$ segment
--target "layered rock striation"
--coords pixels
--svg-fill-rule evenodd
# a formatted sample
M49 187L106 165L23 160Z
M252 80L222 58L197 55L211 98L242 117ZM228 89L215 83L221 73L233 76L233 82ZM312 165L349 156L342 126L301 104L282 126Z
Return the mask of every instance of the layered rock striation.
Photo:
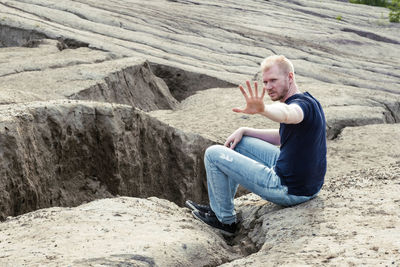
M206 1L102 1L0 0L0 149L0 220L8 219L0 224L0 265L84 265L211 266L315 265L322 263L329 265L397 265L400 259L399 228L397 205L399 153L400 92L399 25L387 23L388 9L352 4L343 1ZM243 98L236 86L246 80L260 80L259 62L270 54L284 54L294 62L297 81L302 91L308 91L321 101L327 118L328 168L325 185L319 197L305 204L289 208L269 204L250 194L236 200L237 210L242 220L240 232L235 239L225 240L215 232L192 219L187 209L177 207L189 198L202 202L207 200L203 154L208 145L223 142L226 136L240 126L275 128L279 126L260 117L232 113L230 108L243 105ZM65 206L37 211L30 211L53 206Z

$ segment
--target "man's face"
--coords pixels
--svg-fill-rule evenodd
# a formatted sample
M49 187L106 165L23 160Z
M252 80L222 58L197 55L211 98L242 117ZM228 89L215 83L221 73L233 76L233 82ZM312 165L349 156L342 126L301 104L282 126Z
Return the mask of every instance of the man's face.
M275 64L271 67L267 71L263 72L263 82L265 89L266 87L266 92L267 92L272 101L280 101L284 99L285 99L289 89L289 75L285 75L279 68L280 67L276 64Z

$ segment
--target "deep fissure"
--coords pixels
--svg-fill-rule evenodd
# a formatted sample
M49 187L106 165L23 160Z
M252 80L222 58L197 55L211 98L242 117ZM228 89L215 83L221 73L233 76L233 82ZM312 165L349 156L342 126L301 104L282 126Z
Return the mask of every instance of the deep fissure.
M99 129L100 125L96 125L99 121L96 114L92 115L74 111L75 116L78 112L81 117L94 116L93 128L88 127L87 131L74 132L71 125L67 126L65 132L63 126L55 119L49 118L46 125L51 134L42 137L42 145L53 148L57 160L53 174L61 176L69 175L78 179L88 179L87 183L80 184L78 189L108 192L113 195L121 194L115 186L107 183L107 178L104 174L111 176L119 171L127 172L123 169L117 170L111 165L119 159L104 156L109 156L109 151L114 151L111 155L118 150L112 142L112 137L107 134L107 129ZM87 100L126 104L145 111L154 110L162 108L172 109L175 105L163 104L163 95L158 95L153 104L139 103L134 101L141 98L140 92L132 91L133 87L147 86L154 95L159 94L159 81L169 84L174 97L182 100L200 90L204 90L212 87L231 86L230 83L203 74L195 73L172 67L150 63L145 63L142 67L127 67L106 77L103 84L98 85L82 90L77 94L73 94L68 98L76 100ZM5 211L0 218L5 220L5 216L15 216L41 208L57 205L66 206L76 206L88 200L80 200L65 201L59 198L65 193L58 190L49 193L54 197L41 203L36 190L31 199L27 199L25 193L33 188L26 188L24 195L16 196L17 202L23 203L23 207L15 203L11 213ZM31 30L20 29L2 25L0 27L1 47L25 47L32 48L37 47L46 36ZM169 136L160 136L168 146L165 154L172 158L176 163L168 163L168 169L178 172L190 168L190 165L195 165L197 175L205 173L199 169L202 153L197 152L198 162L189 162L181 156L172 155L175 153L183 153L176 150L180 147L172 147L174 138L170 140ZM164 193L149 194L139 185L136 190L129 184L127 190L134 190L129 195L143 197L154 195L168 199L182 206L184 201L183 197L169 196ZM59 39L59 50L83 47L88 47L88 44L68 39ZM71 159L69 164L78 165L73 162L79 158L90 163L84 165L84 171L75 168L75 173L68 168L61 166L60 162ZM160 153L149 147L142 147L141 155L149 160L155 160ZM143 119L140 111L135 117L139 122L127 122L131 126L125 125L125 131L132 132L132 125L139 123ZM142 130L140 136L152 141L148 142L154 144L157 137ZM199 193L194 193L194 198L200 201L204 198L205 190L204 186L199 186ZM77 151L83 146L88 146L98 153L87 154ZM88 134L101 145L95 148L95 144L88 144ZM154 118L155 128L169 127ZM20 172L19 176L25 179L33 179ZM165 79L163 80L152 74L153 70ZM93 161L98 161L106 164L91 165ZM60 188L68 188L64 182L59 184ZM70 137L75 134L76 139L68 141ZM46 187L39 190L39 194L47 190ZM176 135L171 127L171 138ZM69 153L73 153L74 157L66 157ZM137 84L133 83L138 81L137 76L142 81ZM180 166L179 160L187 164ZM154 156L149 155L148 150L152 151ZM68 142L61 145L60 140ZM19 141L13 139L14 145ZM33 148L27 145L28 150ZM77 140L82 144L76 144ZM102 151L102 147L108 151ZM206 141L211 145L211 141Z

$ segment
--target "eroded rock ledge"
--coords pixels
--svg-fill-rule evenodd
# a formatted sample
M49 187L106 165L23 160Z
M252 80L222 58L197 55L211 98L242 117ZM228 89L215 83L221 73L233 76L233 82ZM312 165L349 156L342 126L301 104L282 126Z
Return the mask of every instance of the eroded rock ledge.
M1 201L0 218L4 219L7 215L15 215L41 208L55 206L74 206L97 198L119 195L143 197L154 196L167 199L181 205L188 197L200 201L206 199L205 176L202 157L204 151L212 142L197 135L186 133L171 127L130 106L103 103L59 100L60 101L39 102L21 105L6 105L0 107L0 147L2 148L0 174L0 197Z
M188 71L174 67L152 63L145 60L131 57L123 58L112 53L81 47L74 49L66 49L64 40L36 39L31 39L29 47L12 47L2 48L0 55L0 104L18 103L41 100L64 99L76 99L125 104L130 105L145 111L149 111L161 109L174 109L180 101L200 90L216 87L230 87L234 85L223 80L203 74Z

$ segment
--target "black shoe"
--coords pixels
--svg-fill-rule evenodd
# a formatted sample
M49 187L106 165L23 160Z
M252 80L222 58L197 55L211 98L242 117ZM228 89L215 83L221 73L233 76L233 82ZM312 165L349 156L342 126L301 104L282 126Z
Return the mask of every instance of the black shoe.
M208 225L218 229L223 234L227 236L233 236L236 232L238 223L226 224L224 224L219 221L215 215L216 214L205 213L197 210L193 210L192 213L195 218L198 219L204 223Z
M204 205L198 204L190 200L187 200L185 203L186 206L190 209L194 211L196 211L194 210L200 211L204 213L210 213L214 215L215 217L215 215L210 206L208 205Z

